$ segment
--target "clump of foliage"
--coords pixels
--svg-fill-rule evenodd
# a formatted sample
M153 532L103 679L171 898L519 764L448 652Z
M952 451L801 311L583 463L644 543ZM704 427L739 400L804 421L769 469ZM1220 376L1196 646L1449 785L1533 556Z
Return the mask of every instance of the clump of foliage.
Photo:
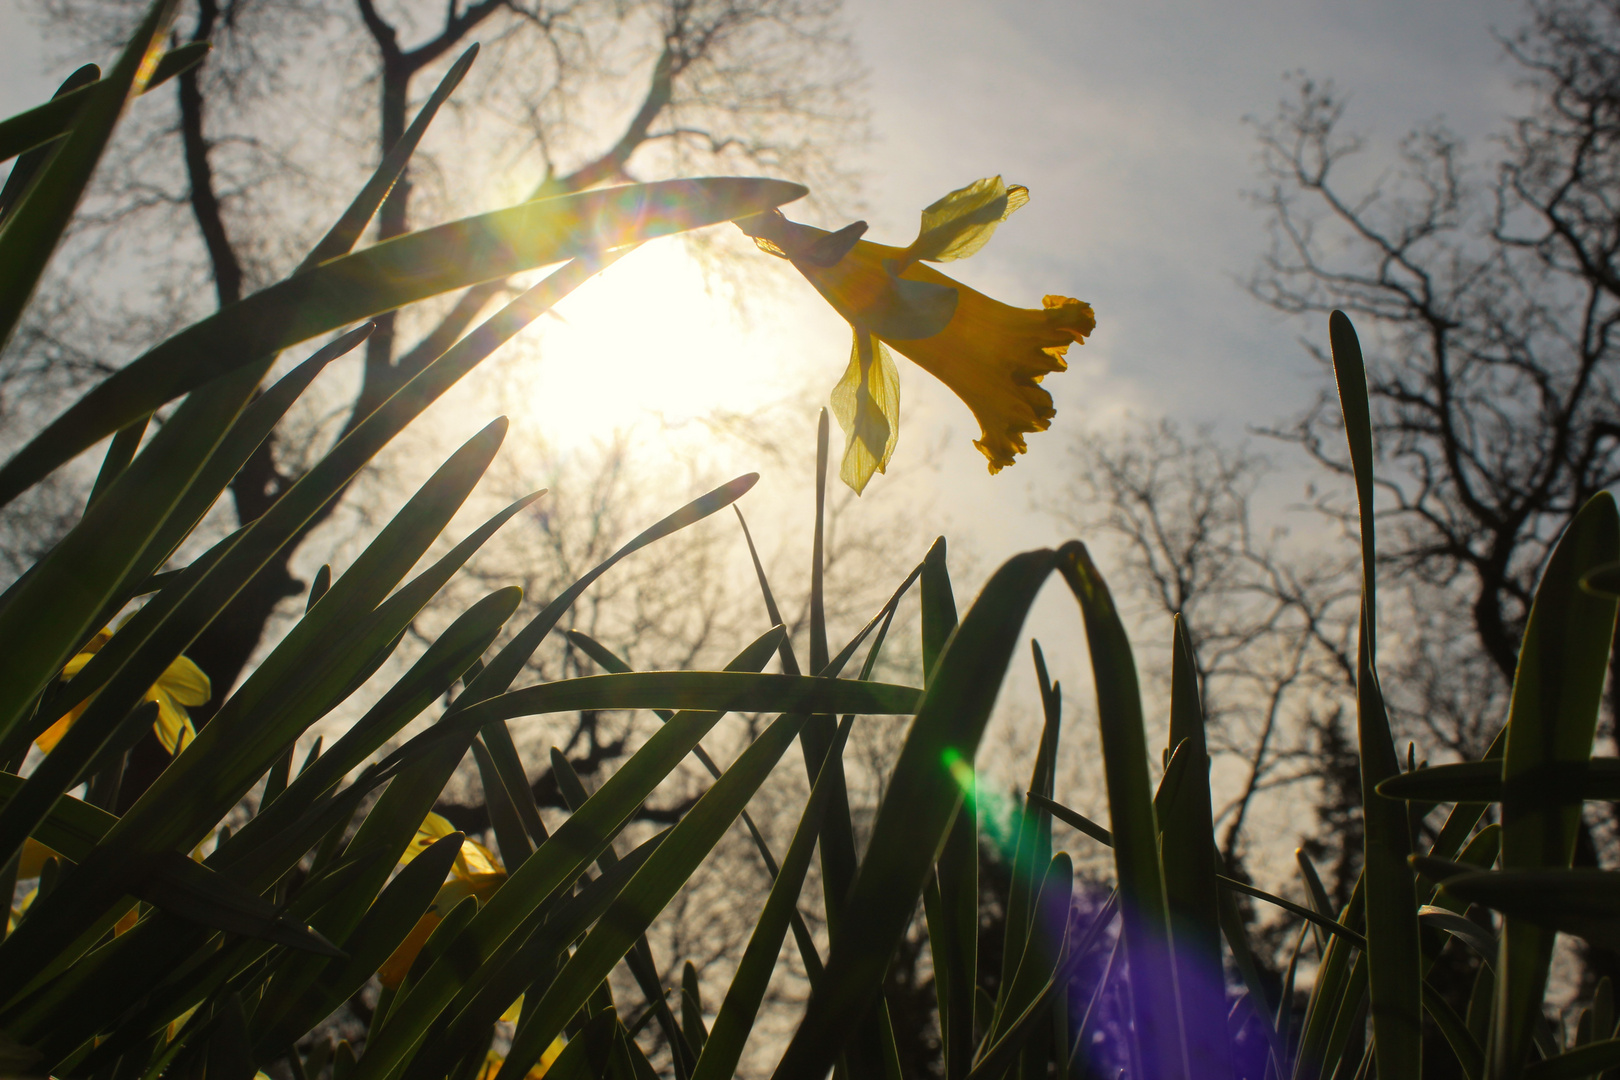
M411 574L491 463L506 429L497 419L448 458L339 577L319 579L303 618L195 733L183 709L201 692L182 655L239 590L398 432L499 345L642 239L733 219L798 266L853 324L856 347L838 399L852 487L881 469L894 443L885 342L941 363L960 304L1019 323L1028 370L986 348L983 363L1022 374L1024 412L980 413L986 457L1000 468L1050 419L1033 386L1092 325L1086 305L1056 297L1027 320L911 262L971 254L1023 196L995 179L932 205L910 249L883 249L773 215L804 189L778 180L718 178L605 188L546 199L353 248L471 58L466 56L296 274L180 332L104 380L0 467L0 501L14 498L84 451L112 437L81 521L0 597L0 892L36 880L27 908L0 938L0 1049L8 1075L239 1080L281 1068L304 1080L657 1076L639 1034L656 1024L663 1071L682 1080L717 1080L735 1073L790 931L813 988L776 1076L898 1077L901 1067L883 980L921 905L926 923L945 1076L1217 1077L1419 1076L1426 1015L1468 1080L1579 1077L1620 1066L1612 990L1604 985L1568 1046L1543 1010L1555 933L1614 939L1620 875L1569 869L1581 800L1614 797L1620 768L1589 758L1620 588L1620 516L1607 493L1588 502L1553 551L1531 607L1507 725L1483 761L1403 770L1378 686L1371 433L1360 348L1345 316L1329 327L1362 523L1364 575L1356 702L1367 858L1347 905L1334 911L1307 861L1308 906L1220 876L1195 663L1179 625L1174 639L1169 738L1155 785L1132 652L1105 582L1079 542L1008 559L959 620L941 541L862 630L835 653L827 639L819 574L814 575L809 656L800 664L760 571L771 627L722 671L638 672L584 634L571 639L607 672L513 689L525 662L593 581L639 550L732 504L753 485L746 475L676 510L568 587L523 627L508 628L519 590L501 587L467 608L340 738L293 769L295 740L380 670L409 625L484 542L539 495L509 505L416 575ZM997 971L982 961L976 754L1035 596L1055 572L1076 598L1089 641L1107 786L1107 828L1054 800L1063 704L1034 650L1045 717L1025 808L1015 817ZM429 363L363 420L264 514L177 570L163 567L319 370L367 338L370 317L448 290L558 262L564 265ZM51 103L0 123L0 156L22 156L0 201L0 337L14 329L127 101L205 51L160 52L171 4L157 3L106 78L81 79ZM707 991L689 965L678 989L663 987L644 934L798 742L812 788L782 855L753 835L774 883L724 992ZM553 832L541 820L508 721L588 709L656 709L664 724L591 793L554 761L571 813ZM875 713L913 716L863 851L858 851L840 754L854 723ZM613 843L645 798L691 754L715 776L679 822L621 855ZM1235 894L1281 905L1304 921L1281 988L1261 978ZM469 752L480 770L496 841L492 852L429 814ZM923 688L870 678L902 595L920 593ZM1054 820L1113 848L1116 885L1106 900L1078 902L1071 858L1052 849ZM363 1042L309 1046L302 1038L375 977L383 987ZM116 816L126 752L156 722L176 755ZM724 769L700 742L731 711L772 717ZM796 906L818 850L828 943L817 943ZM1436 986L1437 967L1476 966L1471 999L1459 1011ZM360 322L267 386L277 352ZM1455 806L1429 851L1414 851L1415 824L1440 802ZM1295 978L1313 941L1317 972L1302 1018L1294 1007ZM644 1000L617 1002L608 976L623 963ZM233 832L219 824L256 787L257 811ZM453 692L437 720L395 747L404 727ZM1502 913L1500 928L1465 916L1471 903ZM825 478L831 439L822 419L817 478ZM148 439L151 415L178 400ZM1460 962L1452 938L1482 957Z

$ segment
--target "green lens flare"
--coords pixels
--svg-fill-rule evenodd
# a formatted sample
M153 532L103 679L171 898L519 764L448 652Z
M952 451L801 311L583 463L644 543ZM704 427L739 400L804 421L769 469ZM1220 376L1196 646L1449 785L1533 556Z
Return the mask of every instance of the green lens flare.
M1022 807L1007 795L982 787L978 784L974 767L957 748L948 747L941 752L941 763L964 794L964 805L972 808L979 826L981 838L992 844L1009 867L1016 863L1019 841L1026 824L1033 826L1033 818L1026 815Z

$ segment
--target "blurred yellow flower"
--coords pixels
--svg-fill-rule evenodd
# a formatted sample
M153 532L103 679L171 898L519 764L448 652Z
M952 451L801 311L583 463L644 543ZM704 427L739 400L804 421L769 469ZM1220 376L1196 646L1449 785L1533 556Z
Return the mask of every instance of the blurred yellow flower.
M52 848L30 837L25 840L18 859L17 879L19 883L41 878L46 862L51 859L66 862L65 858ZM11 908L7 926L7 933L27 911L38 893L38 883L22 893L15 906ZM139 915L138 907L131 907L114 926L114 935L119 936L135 925Z
M19 858L16 880L20 883L40 878L47 860L61 857L55 850L29 837L24 842ZM22 891L10 907L6 922L7 934L11 931L30 907L37 894L37 884Z
M920 263L965 258L980 249L1000 223L1028 200L1027 190L992 176L951 193L924 210L917 240L903 249L863 241L864 222L833 233L789 221L776 210L738 222L763 250L790 260L854 330L851 363L832 394L832 408L847 436L841 478L859 493L874 473L884 471L895 445L898 419L898 376L884 346L891 346L945 383L969 406L979 423L982 437L975 441L995 474L1026 450L1025 433L1046 430L1055 413L1049 393L1038 384L1047 373L1066 370L1065 350L1091 334L1096 323L1090 305L1064 296L1046 296L1041 309L1016 309L981 294Z
M197 736L185 707L205 704L212 697L209 677L188 657L178 656L144 695L144 700L158 703L158 715L153 724L154 733L169 753L175 754ZM77 705L36 738L35 743L42 751L49 753L88 706L90 698ZM72 679L87 665L91 657L111 640L114 632L104 628L65 666L61 678Z
M536 1064L526 1075L525 1080L537 1080L545 1075L561 1053L567 1043L559 1035L546 1050ZM487 1055L485 1063L478 1074L476 1080L494 1080L504 1062L504 1058L491 1050Z
M27 838L24 843L19 859L17 878L20 881L37 878L41 875L45 862L52 858L61 859L60 855L50 847L32 838Z
M476 841L464 838L461 848L446 880L428 910L377 973L384 987L397 989L408 974L411 965L430 935L447 913L468 896L476 896L482 905L506 879L507 874L498 857ZM403 865L411 861L442 838L458 831L439 814L429 813L398 862Z

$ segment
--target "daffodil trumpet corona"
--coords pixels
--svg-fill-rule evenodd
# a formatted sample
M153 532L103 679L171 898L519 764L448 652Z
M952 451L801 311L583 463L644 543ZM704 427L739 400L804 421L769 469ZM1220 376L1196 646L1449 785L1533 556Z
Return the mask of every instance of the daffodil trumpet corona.
M982 431L976 443L995 474L1027 450L1025 434L1047 430L1055 412L1050 394L1039 384L1046 374L1066 370L1066 349L1091 334L1096 323L1089 303L1049 294L1040 309L1021 309L1000 303L923 264L964 258L981 249L999 224L1029 199L1026 188L1006 185L999 176L980 180L945 196L924 210L918 237L905 249L863 241L863 221L833 233L791 221L775 210L737 222L762 250L790 261L852 327L854 342L849 364L832 393L831 407L847 437L840 477L859 494L875 472L884 472L896 445L900 381L889 347L941 380L971 409Z

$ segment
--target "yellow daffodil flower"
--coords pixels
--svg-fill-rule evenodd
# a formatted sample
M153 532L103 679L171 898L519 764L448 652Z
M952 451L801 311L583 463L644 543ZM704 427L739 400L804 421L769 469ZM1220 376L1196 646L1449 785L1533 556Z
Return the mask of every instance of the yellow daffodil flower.
M917 240L904 249L862 241L863 222L834 233L792 222L775 210L737 223L764 250L789 260L853 328L854 342L850 364L833 392L831 406L847 437L840 477L859 494L874 473L884 471L897 441L899 378L885 346L890 346L941 380L967 404L982 428L978 446L995 474L1027 449L1024 434L1047 429L1055 412L1050 394L1038 384L1050 372L1065 370L1068 345L1084 342L1096 324L1090 304L1062 296L1047 296L1041 309L1018 309L991 299L922 264L965 258L980 249L1000 223L1028 200L1027 190L992 176L951 193L924 210Z
M55 850L32 838L27 838L20 854L17 875L17 880L29 880L40 877L47 859L55 858L59 860L63 858Z
M52 848L30 837L25 840L18 859L17 879L19 883L41 878L46 862L52 858L65 863L65 858ZM23 893L16 906L11 909L8 925L8 932L29 908L37 894L38 888L37 884ZM135 925L139 914L138 909L132 907L114 926L114 935L119 936Z
M380 969L378 973L383 986L397 989L408 973L412 962L444 916L468 896L476 896L482 905L506 879L507 874L498 857L477 841L465 838L446 880L428 910ZM408 863L441 839L457 831L447 819L430 812L400 858L400 866Z
M559 1035L548 1047L534 1067L526 1075L525 1080L538 1080L546 1074L566 1045L565 1040ZM494 1080L504 1063L505 1058L492 1050L487 1053L486 1061L475 1080Z
M188 657L178 656L144 695L144 700L158 703L158 715L153 724L154 733L169 754L177 753L197 737L186 707L203 705L212 697L209 677ZM48 754L88 706L90 699L86 698L35 739L36 745ZM103 629L65 666L61 677L65 680L75 677L113 636L113 630Z
M8 924L8 933L28 910L38 893L37 879L41 877L46 862L51 859L62 860L62 856L52 848L31 838L26 838L19 856L17 874L17 882L37 881L35 885L25 890L11 909Z

